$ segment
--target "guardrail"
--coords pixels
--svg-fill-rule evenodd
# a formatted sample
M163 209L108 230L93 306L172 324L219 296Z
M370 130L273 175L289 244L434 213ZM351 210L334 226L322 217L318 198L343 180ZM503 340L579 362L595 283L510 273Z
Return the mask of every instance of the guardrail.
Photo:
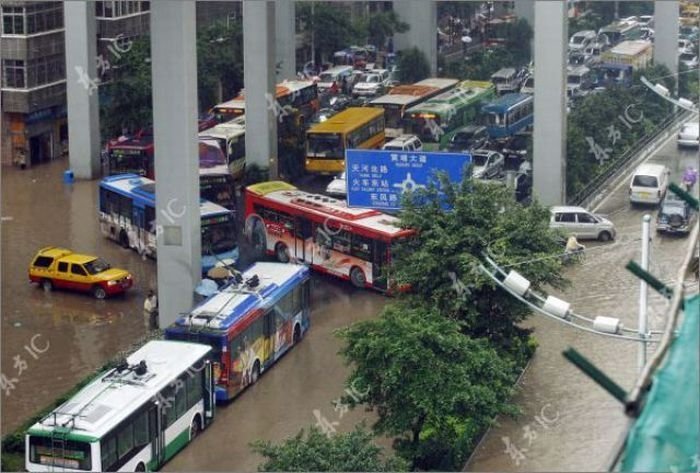
M587 185L572 197L567 198L567 204L588 207L593 200L599 195L599 191L609 182L620 176L620 173L626 169L626 165L635 157L655 151L660 141L667 139L674 127L687 120L693 113L682 109L673 112L662 122L654 128L654 130L626 151L617 159L613 161Z

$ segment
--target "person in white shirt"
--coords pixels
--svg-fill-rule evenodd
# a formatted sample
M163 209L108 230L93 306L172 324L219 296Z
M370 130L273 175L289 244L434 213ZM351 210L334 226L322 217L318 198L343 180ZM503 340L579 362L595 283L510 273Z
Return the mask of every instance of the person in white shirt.
M148 295L144 302L144 315L147 316L147 325L150 330L154 330L158 328L158 304L157 297L153 290L149 290Z

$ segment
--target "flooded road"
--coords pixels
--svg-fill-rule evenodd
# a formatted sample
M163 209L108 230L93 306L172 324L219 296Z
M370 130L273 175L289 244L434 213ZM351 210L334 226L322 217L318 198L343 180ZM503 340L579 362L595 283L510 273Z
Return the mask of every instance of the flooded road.
M516 400L524 414L517 419L499 418L498 425L489 431L467 466L467 471L606 471L615 443L625 431L626 418L621 405L563 357L560 353L569 347L575 348L626 390L630 389L636 380L638 344L609 338L580 331L543 316L535 315L527 322L534 328L539 347L521 382ZM618 235L614 243L587 242L586 262L567 271L572 284L567 290L552 294L571 303L575 313L592 317L599 315L621 318L626 328L637 328L639 280L623 267L631 259L640 262L641 223L644 213L652 214L651 273L671 285L687 248L687 238L657 235L654 229L657 210L653 208L631 208L628 199L628 179L597 211L608 216L616 226ZM698 166L698 150L678 150L674 138L648 161L665 164L671 169L671 180L680 184L680 176L687 165ZM665 323L666 301L654 291L649 290L649 329L662 330ZM657 347L651 345L649 354Z
M325 278L314 277L311 302L312 309L310 330L300 344L288 353L261 377L260 381L247 390L229 405L218 408L216 421L189 447L180 453L164 467L162 471L256 471L262 459L251 451L249 443L258 439L278 442L295 435L302 428L325 423L328 434L351 431L356 424L366 419L368 427L377 418L360 408L344 412L341 405L336 409L333 401L344 395L344 383L350 370L343 365L341 356L336 355L343 342L332 333L337 329L376 316L388 299L377 293L355 289L346 282Z
M100 235L97 209L98 181L83 181L68 185L62 183L62 173L68 164L66 160L60 160L23 171L5 166L2 173L2 372L9 380L16 379L14 386L3 393L2 434L11 431L36 412L73 387L82 378L95 370L146 333L142 307L147 290L155 285L156 262L142 259L133 251L124 249ZM101 256L114 266L129 270L134 275L135 285L125 296L99 301L89 295L60 291L46 292L28 283L28 266L37 250L46 246L64 246L78 252Z

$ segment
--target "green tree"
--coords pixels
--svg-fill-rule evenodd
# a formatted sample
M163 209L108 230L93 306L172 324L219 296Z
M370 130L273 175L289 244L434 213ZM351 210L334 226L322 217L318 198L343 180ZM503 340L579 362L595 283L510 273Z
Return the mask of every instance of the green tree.
M364 38L364 34L352 23L347 11L340 6L332 3L318 2L299 2L297 6L297 16L305 26L308 34L312 36L312 42L316 50L312 52L316 63L320 64L323 60L328 59L334 52L345 48L360 41Z
M512 64L518 66L522 66L528 64L531 59L531 52L530 43L533 37L533 30L527 21L523 19L518 19L517 22L506 24L505 34L506 42L505 47L513 56L514 60Z
M406 23L400 20L399 16L393 11L370 13L367 17L359 21L355 28L358 32L362 32L367 38L367 42L380 48L386 47L388 38L392 36L396 33L403 33L409 30L410 26Z
M150 58L150 38L140 38L133 41L130 50L111 62L111 70L113 74L113 80L101 87L100 121L102 136L106 138L118 136L124 128L133 132L149 125L152 121L151 65Z
M406 83L414 83L422 80L430 76L430 66L427 58L423 52L416 47L414 47L406 50L400 51L400 56L398 61L399 75L400 81Z
M550 212L536 202L526 208L515 201L511 192L502 186L483 183L466 178L460 185L441 178L441 192L435 185L416 191L414 196L405 200L403 209L399 215L403 227L417 229L417 236L397 249L391 275L398 284L409 284L413 291L403 297L409 298L409 305L434 307L444 316L460 321L462 332L473 338L486 338L497 348L513 356L521 368L532 353L528 338L529 332L517 325L530 315L530 309L494 284L491 279L478 269L486 253L505 268L513 267L531 282L534 289L545 286L562 287L565 282L560 274L561 264L559 257L561 248L558 234L549 228Z
M268 441L259 441L252 443L253 450L266 458L265 462L259 466L258 471L321 471L354 472L359 471L372 472L395 471L406 471L406 464L398 458L383 459L381 448L373 444L373 436L361 426L356 426L354 431L347 433L339 433L332 436L327 436L314 426L307 433L302 429L295 437L288 439L279 445L275 445Z
M379 418L373 427L376 433L396 436L395 447L399 455L411 463L412 469L458 469L480 433L498 413L516 413L509 401L512 393L512 365L489 346L487 340L474 340L462 334L458 323L441 315L436 308L399 303L387 306L378 319L360 322L338 332L347 344L340 352L354 369L346 383L362 394L359 402L376 411ZM358 402L349 396L345 401L354 406Z
M200 30L197 36L197 53L198 93L201 111L207 110L221 101L232 98L243 86L243 75L242 28L240 20L230 22L222 21L216 22Z

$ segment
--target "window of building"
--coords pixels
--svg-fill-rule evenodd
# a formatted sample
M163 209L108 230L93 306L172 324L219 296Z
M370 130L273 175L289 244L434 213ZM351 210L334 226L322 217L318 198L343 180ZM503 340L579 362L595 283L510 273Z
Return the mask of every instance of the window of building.
M24 7L2 6L2 35L20 35L25 34L25 28L24 19L25 9Z
M63 6L61 3L53 2L42 2L26 6L26 16L27 34L31 34L59 29L64 27Z
M66 78L65 69L65 57L61 54L46 56L34 59L29 61L27 67L27 87L34 87L62 80Z
M3 87L14 88L25 88L26 81L25 79L26 73L25 62L22 60L16 60L6 59L2 61L3 77L2 83Z

